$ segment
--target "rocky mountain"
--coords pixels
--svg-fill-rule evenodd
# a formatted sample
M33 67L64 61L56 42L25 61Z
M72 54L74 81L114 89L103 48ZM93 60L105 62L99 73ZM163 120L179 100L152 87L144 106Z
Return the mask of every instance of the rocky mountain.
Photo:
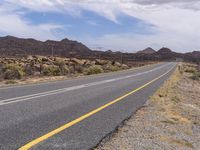
M192 51L194 52L186 53L184 56L184 60L188 61L192 61L195 62L200 63L200 51Z
M0 37L0 56L8 56L27 55L39 55L52 56L50 55L58 56L62 56L69 57L69 55L82 55L82 56L91 54L91 50L87 47L81 43L79 43L79 42L66 39L59 41L48 40L44 42L33 39L28 39L18 38L10 36L5 36L7 37Z
M152 51L152 49L150 48L148 48L142 51L137 52L134 57L135 57L136 60L153 60L166 61L170 61L181 60L196 62L200 62L200 51L196 51L188 53L179 53L175 52L168 48L164 47L162 48L157 51Z
M153 49L149 47L141 51L136 52L138 53L149 54L153 54L157 52Z
M163 60L176 60L177 58L182 59L184 58L184 54L180 53L173 52L171 49L164 47L162 48L161 49L157 51L157 55L158 54L160 59Z

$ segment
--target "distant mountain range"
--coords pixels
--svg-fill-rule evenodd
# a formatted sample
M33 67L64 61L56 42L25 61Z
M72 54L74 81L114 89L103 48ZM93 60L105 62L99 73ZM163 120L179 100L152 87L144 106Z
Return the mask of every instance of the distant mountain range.
M106 59L130 62L131 61L146 61L153 60L158 61L169 61L173 60L182 59L187 61L200 62L200 51L196 51L188 53L178 53L174 52L168 48L161 48L160 50L156 51L150 47L143 50L139 51L136 53L131 53L113 52L110 50L105 52L101 51L92 50L83 44L79 42L66 39L59 41L48 40L44 42L33 39L27 39L19 38L11 36L8 36L4 37L0 37L0 57L5 57L12 56L18 57L26 55L40 55L49 56L72 57L92 59L98 58L102 59Z
M66 39L59 41L48 40L44 42L33 39L28 39L18 38L11 36L8 36L4 37L0 37L0 55L3 56L8 56L27 55L46 55L65 56L69 56L70 54L74 54L89 55L91 52L91 50L87 47L81 43L79 43L79 42Z
M152 59L158 58L160 60L182 60L196 62L200 62L200 51L196 51L185 53L179 53L175 52L168 48L163 47L163 48L159 49L161 50L156 51L151 48L148 48L144 50L140 51L139 51L134 55L137 55L141 57L145 57L142 59L148 59L150 57Z

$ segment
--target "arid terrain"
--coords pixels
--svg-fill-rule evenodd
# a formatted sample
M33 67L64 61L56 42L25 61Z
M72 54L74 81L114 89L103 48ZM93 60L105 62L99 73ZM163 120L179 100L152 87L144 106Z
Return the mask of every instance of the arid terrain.
M200 0L0 0L0 150L114 150L200 150L200 29Z
M87 59L67 58L55 57L37 56L33 56L29 55L29 56L17 58L15 57L0 58L0 85L10 84L14 84L18 83L21 84L30 83L34 83L46 81L50 81L61 80L80 76L87 75L112 72L133 68L159 63L155 61L137 62L128 65L115 61L113 61L98 59L91 60Z
M0 85L3 91L2 94L9 98L10 93L5 86L9 84L15 84L20 85L15 87L8 86L8 89L20 90L16 93L21 93L22 97L15 97L1 100L0 105L7 105L39 97L43 97L44 101L50 95L81 88L116 81L117 81L119 90L124 83L118 81L127 79L131 80L125 84L132 86L136 84L129 84L135 81L138 85L143 78L142 75L149 79L156 75L154 72L161 74L164 70L169 72L172 70L168 67L174 68L178 62L180 62L176 70L170 78L147 102L143 107L144 102L148 99L148 95L141 95L142 101L133 95L134 102L129 102L128 108L133 105L130 109L132 113L130 115L129 111L121 112L117 109L118 115L126 115L121 118L131 118L124 122L120 117L120 122L115 123L100 136L95 140L99 143L96 150L119 150L123 149L130 150L134 149L139 150L163 149L170 150L179 149L183 150L192 149L198 149L200 146L200 120L199 116L200 110L200 69L198 65L200 59L200 53L196 51L188 53L177 53L165 47L157 51L149 47L149 48L133 53L127 53L107 51L92 51L81 43L66 39L59 41L47 41L43 42L32 39L22 39L8 36L0 39ZM71 82L76 82L76 80L65 80L68 79L78 78L81 76L91 75L102 73L112 73L104 75L108 80L97 81L104 76L93 76L87 79L81 78L82 85L69 87ZM23 90L33 94L29 96L19 88L23 88L22 84L30 88ZM34 93L34 86L38 86L39 93ZM112 131L122 123L122 126L118 128L116 132ZM45 87L49 84L56 88L51 91L51 86ZM119 120L116 116L116 120L110 118L110 122ZM106 88L99 91L108 93ZM94 130L101 132L102 127ZM137 76L142 79L137 82ZM105 134L109 136L102 140ZM94 141L92 147L97 146ZM134 103L138 103L141 105L135 106ZM87 93L86 100L88 96L93 96ZM98 80L92 83L93 79ZM114 90L116 90L116 86L113 86ZM114 92L113 96L119 92ZM90 144L85 144L90 148ZM114 76L120 76L115 79ZM92 138L90 135L87 139ZM91 82L83 80L91 80ZM46 92L42 92L44 88ZM136 114L132 114L137 110ZM85 81L89 84L84 84ZM160 86L156 85L157 89ZM59 88L64 86L66 88ZM104 100L104 93L102 96ZM61 98L57 97L56 100ZM138 67L142 67L137 70Z
M42 79L41 78L45 79L47 76L49 80L54 78L61 79L64 77L71 77L83 75L88 75L101 73L106 72L110 72L122 70L127 69L129 69L131 66L114 61L96 59L92 61L90 60L83 59L69 58L51 57L39 56L26 56L28 57L16 58L0 58L0 78L2 82L11 83L16 83L20 80L22 81L24 80L38 78Z
M129 150L172 150L187 150L191 149L198 150L200 147L200 84L200 68L193 64L184 64L186 63L180 65L170 78L165 83L147 102L145 106L138 110L136 114L129 119L130 120L125 121L123 126L119 127L117 131L102 141L102 143L95 150L120 150L124 149Z

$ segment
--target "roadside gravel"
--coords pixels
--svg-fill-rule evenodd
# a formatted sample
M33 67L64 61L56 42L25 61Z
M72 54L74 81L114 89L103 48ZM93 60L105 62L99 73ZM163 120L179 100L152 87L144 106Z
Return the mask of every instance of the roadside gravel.
M200 150L200 81L196 81L189 78L190 74L184 72L177 69L174 73L170 78L148 101L144 107L137 111L137 113L124 123L123 127L119 127L117 131L102 141L95 150L188 150L192 149L196 150Z

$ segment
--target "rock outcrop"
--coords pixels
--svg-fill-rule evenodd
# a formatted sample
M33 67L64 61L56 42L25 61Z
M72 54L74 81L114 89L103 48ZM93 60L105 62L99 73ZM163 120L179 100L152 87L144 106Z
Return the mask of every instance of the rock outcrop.
M71 58L51 57L41 56L35 56L27 55L29 56L19 58L15 57L13 57L7 58L9 57L0 58L0 79L19 79L23 77L24 76L59 76L64 75L78 74L78 73L82 74L86 72L90 72L90 69L94 69L94 73L96 68L101 68L101 72L105 72L116 71L131 68L128 66L115 61L103 60L96 59L94 60L83 59Z

